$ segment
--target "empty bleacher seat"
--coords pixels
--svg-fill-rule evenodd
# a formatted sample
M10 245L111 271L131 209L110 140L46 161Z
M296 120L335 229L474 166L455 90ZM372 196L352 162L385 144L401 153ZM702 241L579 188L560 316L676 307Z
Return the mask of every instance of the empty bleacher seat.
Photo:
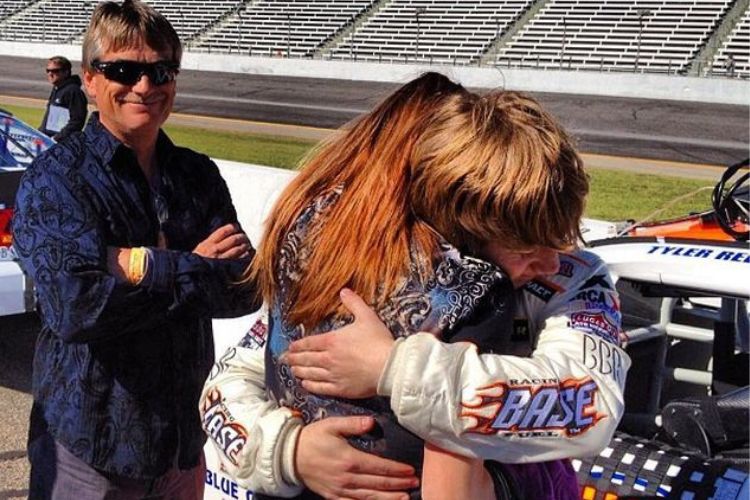
M665 70L677 71L686 69L718 24L731 5L731 0L662 0L638 2L626 2L611 0L549 0L497 55L496 63L501 65L533 59L534 51L544 49L548 52L557 52L559 60L542 63L540 68L568 67L588 70L597 64L597 69L618 70ZM613 49L622 55L616 59L605 58ZM568 58L580 53L587 55L583 60Z

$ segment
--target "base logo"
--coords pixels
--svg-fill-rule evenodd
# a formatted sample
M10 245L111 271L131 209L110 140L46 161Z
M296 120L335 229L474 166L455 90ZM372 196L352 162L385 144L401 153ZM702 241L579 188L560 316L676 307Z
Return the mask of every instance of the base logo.
M520 437L553 436L579 436L606 416L595 411L595 399L599 389L596 384L590 377L581 379L569 379L561 382L554 379L508 381L510 383L498 383L479 389L472 400L463 402L462 418L474 420L474 424L467 432L486 434L515 435Z
M247 441L247 432L243 426L235 421L222 401L222 395L218 389L214 388L208 394L202 409L203 417L203 428L211 439L215 442L225 455L233 464L237 465L237 458Z
M13 246L0 246L0 261L4 261L17 260L18 258L17 252Z

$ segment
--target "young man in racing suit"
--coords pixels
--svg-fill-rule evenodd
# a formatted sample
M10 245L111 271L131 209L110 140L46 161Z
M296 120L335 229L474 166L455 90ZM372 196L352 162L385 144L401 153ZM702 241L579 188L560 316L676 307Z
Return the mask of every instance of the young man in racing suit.
M556 478L540 475L532 463L595 455L608 444L624 410L623 393L629 358L619 345L620 321L619 301L611 278L601 260L588 251L561 256L557 275L534 279L519 290L517 319L503 354L480 355L470 343L444 344L430 334L416 334L395 342L373 313L357 298L347 300L347 307L356 307L354 323L336 332L303 338L287 357L295 373L310 391L354 399L376 393L391 398L391 407L402 425L424 440L459 455L498 461L515 484L517 497L529 497L530 490L553 499ZM284 496L295 495L306 481L329 482L332 495L357 497L366 491L399 490L397 477L404 471L374 472L375 465L341 464L340 456L331 449L315 457L317 478L306 477L297 470L303 446L297 447L302 421L292 410L275 406L265 395L263 337L252 331L238 347L230 349L215 366L201 396L201 417L225 468L243 486L255 491ZM235 440L222 439L225 428L231 426ZM338 474L324 475L338 467L347 468ZM325 363L319 363L315 356L325 356Z

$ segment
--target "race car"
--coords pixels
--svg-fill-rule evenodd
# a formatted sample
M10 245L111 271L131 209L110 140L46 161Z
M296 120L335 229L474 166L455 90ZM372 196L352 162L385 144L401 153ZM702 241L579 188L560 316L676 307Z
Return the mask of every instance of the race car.
M713 210L666 221L634 224L610 224L619 228L619 236L589 242L589 249L603 258L616 278L621 298L625 345L633 362L626 385L626 412L614 440L598 457L573 461L582 489L582 498L591 500L642 497L662 497L686 499L744 499L750 497L748 426L750 414L747 301L750 294L750 249L748 245L748 160L729 166L715 187L712 198Z
M0 109L0 316L19 314L34 310L33 286L20 267L13 251L10 225L13 213L13 205L17 188L24 170L38 154L55 144L53 140L14 116L10 112Z
M687 239L726 241L748 241L748 205L750 201L748 189L748 175L747 170L749 161L746 159L727 168L712 192L712 198L713 210L692 214L677 218L663 221L635 223L627 226L623 233L632 237L665 237Z

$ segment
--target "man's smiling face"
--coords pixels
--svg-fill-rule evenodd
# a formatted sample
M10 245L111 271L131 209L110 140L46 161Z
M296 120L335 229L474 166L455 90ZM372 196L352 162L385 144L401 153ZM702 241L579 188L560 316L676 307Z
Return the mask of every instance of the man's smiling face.
M133 137L155 137L171 112L176 90L176 82L173 80L157 86L148 75L142 75L134 84L130 85L107 79L103 72L91 67L84 74L85 86L90 97L94 99L100 114L100 121L115 137L128 144ZM103 63L119 61L135 61L143 63L171 62L168 56L160 53L143 43L136 47L115 51L106 51L97 60Z

